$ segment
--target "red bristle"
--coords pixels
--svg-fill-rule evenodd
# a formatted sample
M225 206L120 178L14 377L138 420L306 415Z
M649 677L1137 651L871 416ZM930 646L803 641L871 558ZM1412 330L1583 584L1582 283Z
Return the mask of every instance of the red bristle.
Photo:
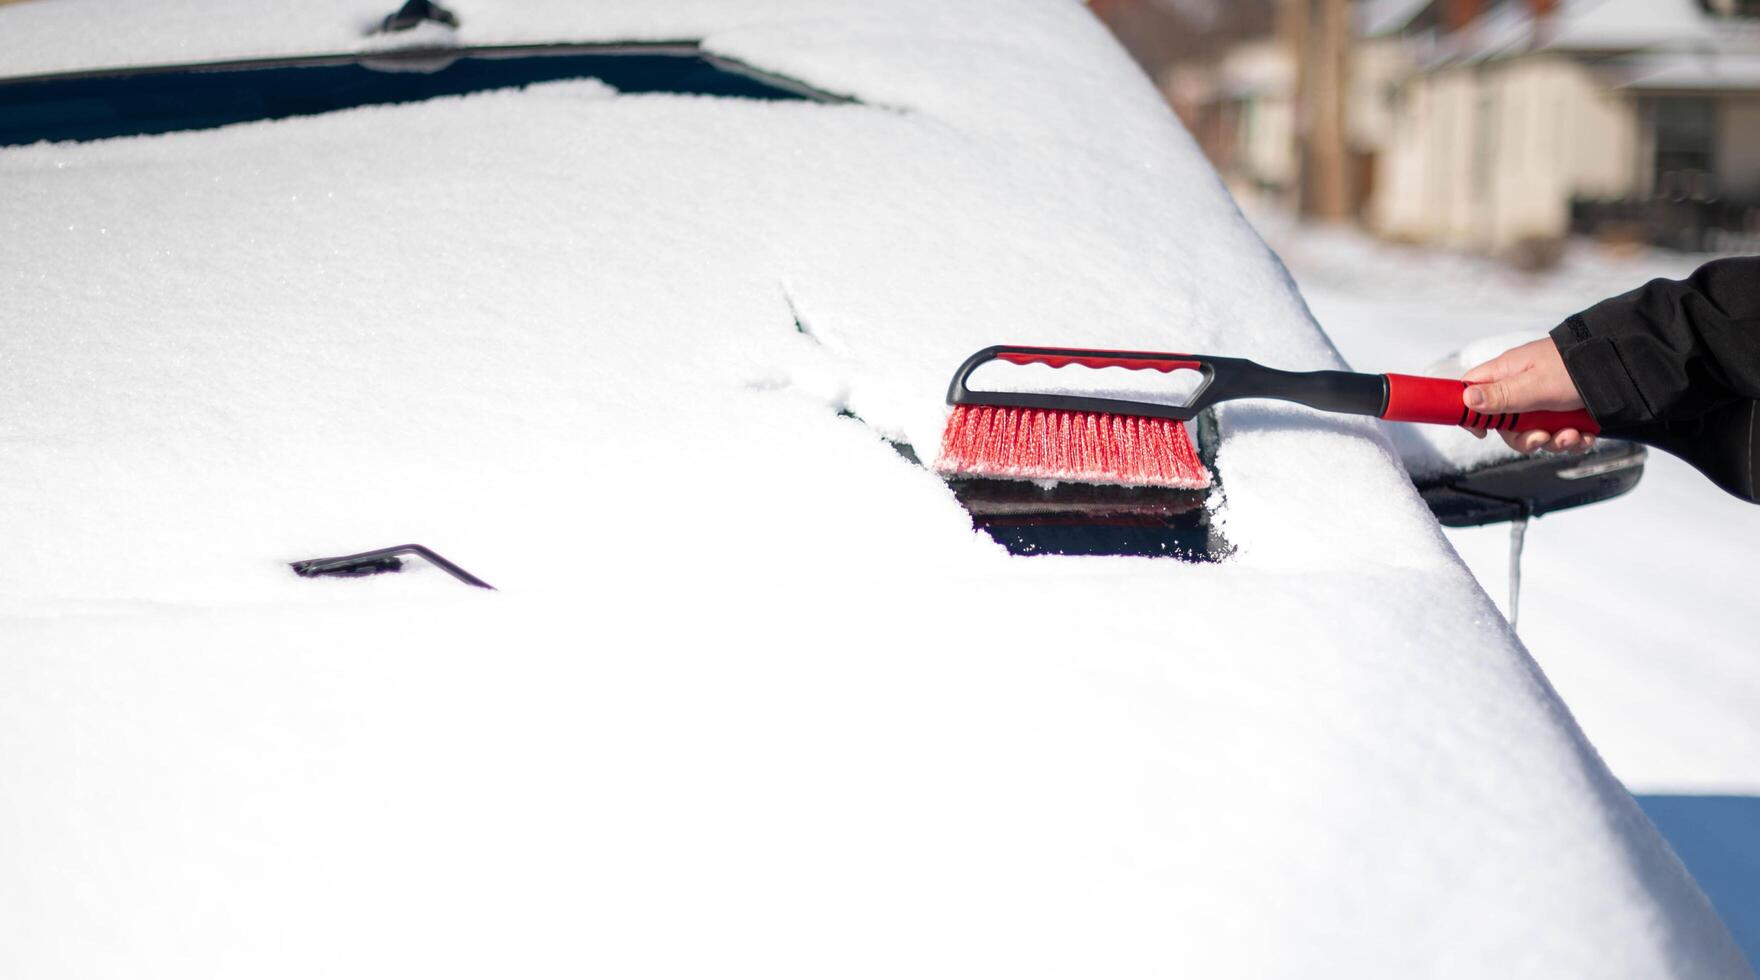
M935 469L945 473L1015 479L1067 481L1081 483L1143 485L1202 490L1211 485L1211 475L1199 459L1194 442L1184 422L1139 416L966 405L953 407Z

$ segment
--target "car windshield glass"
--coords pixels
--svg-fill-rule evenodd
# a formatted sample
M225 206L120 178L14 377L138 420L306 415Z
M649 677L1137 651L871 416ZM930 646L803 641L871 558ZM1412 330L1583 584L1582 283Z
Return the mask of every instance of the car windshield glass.
M839 102L848 100L704 51L691 43L424 49L80 73L0 80L0 146L42 141L85 140L210 128L242 122L324 113L358 106L401 103L569 79L594 78L624 93L665 93L751 99Z

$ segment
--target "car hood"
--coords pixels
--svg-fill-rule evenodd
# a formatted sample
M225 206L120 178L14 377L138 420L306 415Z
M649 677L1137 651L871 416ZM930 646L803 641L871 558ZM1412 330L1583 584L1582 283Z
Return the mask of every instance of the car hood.
M889 440L934 453L948 372L987 342L1207 350L1302 368L1341 366L1288 279L1148 85L1079 6L1042 3L851 5L457 5L468 42L683 38L860 101L843 106L623 95L586 81L203 132L0 151L0 362L5 373L0 505L10 527L0 586L6 781L16 802L0 814L12 927L84 939L4 943L22 973L261 968L268 949L287 973L602 971L1041 975L1086 974L1424 974L1724 976L1746 969L1715 916L1437 531L1373 424L1280 407L1231 407L1220 414L1218 519L1237 552L1215 566L1131 559L1013 559L978 534L938 477L893 452ZM62 0L0 10L0 44L30 70L360 47L363 4L302 5L270 34L226 4L181 4L158 14ZM434 546L502 590L472 591L430 570L352 581L298 580L285 562L409 540ZM46 27L90 16L94 53L53 52Z

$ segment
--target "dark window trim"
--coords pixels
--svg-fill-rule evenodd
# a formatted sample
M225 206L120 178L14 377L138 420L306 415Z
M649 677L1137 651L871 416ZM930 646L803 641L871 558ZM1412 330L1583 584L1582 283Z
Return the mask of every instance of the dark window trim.
M696 42L529 44L466 47L425 45L371 51L111 68L0 79L0 146L89 141L211 129L243 123L319 115L369 106L409 104L488 91L522 90L531 85L598 77L624 95L667 94L741 100L810 102L825 105L850 105L856 101L703 49Z
M416 70L431 66L438 69L460 58L497 58L581 55L662 55L699 58L719 70L743 76L810 101L831 104L853 104L857 99L823 90L789 77L764 70L739 60L704 50L693 41L657 41L520 44L475 46L426 46L298 56L266 57L83 70L0 77L0 86L49 82L172 74L349 65L379 66Z

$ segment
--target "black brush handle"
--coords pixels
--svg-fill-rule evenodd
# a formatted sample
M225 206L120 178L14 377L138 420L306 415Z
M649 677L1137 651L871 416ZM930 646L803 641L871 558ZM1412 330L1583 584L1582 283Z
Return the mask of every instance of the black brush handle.
M1330 370L1298 372L1270 368L1245 359L1213 358L1218 363L1215 381L1200 393L1201 407L1229 400L1257 398L1287 401L1328 412L1379 417L1386 408L1388 396L1387 378L1383 375Z

